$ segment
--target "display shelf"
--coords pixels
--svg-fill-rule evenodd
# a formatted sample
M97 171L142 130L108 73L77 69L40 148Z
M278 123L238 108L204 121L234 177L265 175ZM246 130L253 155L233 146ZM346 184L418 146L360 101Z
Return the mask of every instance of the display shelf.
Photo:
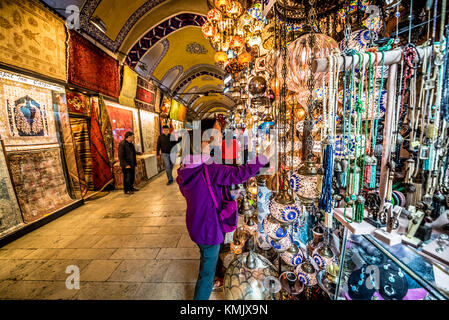
M342 224L353 234L359 235L368 234L372 234L376 228L367 222L365 221L360 222L362 223L353 222L351 223L347 221L344 217L344 212L345 208L336 208L334 212L334 217ZM347 219L351 219L352 215L352 208L347 208L346 211L346 217ZM366 212L365 210L365 214L367 214Z
M449 300L449 293L444 290L442 284L449 282L449 275L445 273L439 273L437 278L434 272L434 265L410 248L401 244L390 246L380 241L371 235L360 235L352 234L350 230L346 230L343 243L342 253L340 259L340 270L339 281L334 299L348 299L377 300L390 299L383 290L385 286L385 278L388 274L382 278L383 270L393 269L402 273L405 278L402 295L395 297L401 300L420 300L424 299L437 300ZM375 289L371 290L359 290L365 294L359 297L357 294L358 287L354 285L353 278L362 270L374 270L375 278Z

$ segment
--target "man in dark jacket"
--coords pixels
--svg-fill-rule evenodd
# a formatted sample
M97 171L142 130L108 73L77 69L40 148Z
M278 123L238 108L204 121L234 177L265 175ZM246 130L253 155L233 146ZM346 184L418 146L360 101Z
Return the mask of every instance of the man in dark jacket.
M163 127L163 134L158 137L157 146L157 156L161 155L163 161L165 166L166 173L168 180L167 186L173 183L173 175L172 177L173 164L170 157L170 153L172 149L181 139L176 140L172 140L171 134L169 132L169 126L165 125Z
M134 136L133 132L126 132L124 140L120 142L118 150L118 156L120 161L120 165L122 169L124 177L123 186L124 184L124 194L132 194L139 189L134 188L135 174L135 168L137 165L136 152L134 144Z

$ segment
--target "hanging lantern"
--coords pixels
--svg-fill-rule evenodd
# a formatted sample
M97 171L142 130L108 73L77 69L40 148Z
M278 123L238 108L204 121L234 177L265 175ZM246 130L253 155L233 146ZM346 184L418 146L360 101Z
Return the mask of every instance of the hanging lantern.
M229 4L229 0L215 0L214 3L216 8L218 8L222 11L225 11L228 4Z
M273 248L274 249L278 252L281 253L287 251L293 244L293 239L291 235L289 233L287 236L281 239L277 240L271 239L270 243Z
M243 10L242 5L237 1L230 1L227 7L226 11L228 15L235 19L241 15Z
M290 186L300 199L302 201L305 203L310 203L315 201L319 199L321 186L320 185L320 178L318 174L318 171L314 164L310 161L306 161L303 166L299 168L297 173L293 174L290 178Z
M225 272L223 286L225 298L227 300L271 300L271 293L263 284L264 279L270 276L275 277L277 276L276 269L268 259L252 251L242 254L231 262Z
M315 44L311 51L309 43L310 34L305 34L294 41L288 46L287 67L287 86L289 90L297 92L306 91L308 92L308 82L311 77L309 66L309 62L312 57L317 58L326 58L338 50L338 45L336 41L330 37L323 34L315 34ZM314 75L316 83L320 83L323 78L325 79L328 77L328 73L322 72L320 73L315 73ZM277 68L278 75L282 73L282 57L279 57Z
M216 63L223 63L227 61L228 60L228 56L226 52L220 51L215 54L214 59Z
M247 11L249 15L253 17L254 19L259 20L261 19L262 15L262 7L260 3L257 3Z
M317 285L317 275L316 270L311 263L307 260L306 259L303 263L296 267L295 272L298 277L302 283L303 282L306 286L312 286Z
M265 92L267 88L267 82L265 78L261 76L256 76L252 78L251 79L248 85L248 91L253 95L257 95L265 93Z
M249 53L245 51L245 52L239 55L238 58L239 63L243 64L247 64L251 62L252 58L251 54L249 54Z
M287 228L283 225L270 214L262 221L262 227L264 232L270 239L279 240L287 236L288 232Z
M245 44L245 43L244 39L240 36L233 36L230 41L229 43L229 47L232 49L236 49L237 51L241 49Z
M209 22L205 22L202 27L202 32L204 37L208 39L213 38L214 38L217 33L217 28L214 26Z
M255 21L252 26L252 33L256 35L260 35L263 31L264 27L264 25L262 21Z
M299 247L294 244L288 249L288 250L280 254L281 257L284 262L290 266L295 267L301 264L304 260L304 256L302 251Z
M213 24L215 25L216 24L222 20L222 14L219 9L213 8L215 9L211 9L207 14L207 20L208 20Z
M239 19L239 26L246 32L250 32L250 30L254 21L252 17L248 14L243 14Z
M336 260L336 256L328 244L323 243L322 245L314 250L312 257L319 268L323 269L327 266L332 265Z
M262 41L261 37L259 36L254 36L248 39L248 44L251 48L255 47L259 47L261 45Z

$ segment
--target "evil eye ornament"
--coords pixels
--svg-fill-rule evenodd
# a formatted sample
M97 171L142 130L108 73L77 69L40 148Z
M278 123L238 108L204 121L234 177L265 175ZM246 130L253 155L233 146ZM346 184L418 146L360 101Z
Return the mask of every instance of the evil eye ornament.
M278 240L286 236L287 236L288 233L287 229L280 225L281 224L275 222L274 220L270 219L270 216L267 216L262 222L262 226L263 232L269 236L272 239Z
M292 174L289 181L290 182L290 186L294 193L299 191L299 184L300 180L298 175L296 174Z
M289 249L293 243L293 239L292 239L291 235L289 235L279 240L271 240L270 243L273 248L274 249L279 252L283 252Z
M290 266L295 267L299 265L303 262L304 258L303 254L301 250L299 250L298 253L292 253L288 251L282 252L280 255L283 261Z
M298 208L294 206L287 205L283 205L279 203L278 203L274 200L273 199L270 203L269 207L270 211L274 218L282 222L286 222L289 223L293 222L300 216L300 212Z
M313 258L316 264L321 268L323 268L325 263L322 257L320 256L316 253L313 256Z

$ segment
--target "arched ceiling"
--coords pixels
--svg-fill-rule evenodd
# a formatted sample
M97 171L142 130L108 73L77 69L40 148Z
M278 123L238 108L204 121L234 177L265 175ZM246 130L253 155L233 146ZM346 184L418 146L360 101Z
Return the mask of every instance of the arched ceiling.
M80 8L80 33L94 40L107 50L121 63L126 63L143 77L156 79L171 89L173 94L182 94L197 86L199 92L206 90L221 90L223 86L224 71L215 66L214 59L215 52L208 41L202 36L201 27L206 20L206 15L209 9L207 0L135 0L131 1L117 0L76 0L70 1L42 0L62 15L66 15L60 3L65 5L74 4ZM192 108L201 103L202 113L217 105L225 105L221 108L230 108L235 104L229 96L215 94L210 96L194 95L186 95L184 100L192 103ZM106 27L106 31L102 32L90 22L96 17L102 20Z

